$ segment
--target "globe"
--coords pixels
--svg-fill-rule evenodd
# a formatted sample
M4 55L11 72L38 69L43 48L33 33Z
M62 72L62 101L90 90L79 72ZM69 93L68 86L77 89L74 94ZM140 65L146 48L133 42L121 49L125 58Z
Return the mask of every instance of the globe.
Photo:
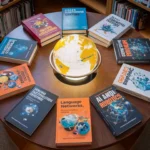
M98 51L96 47L96 46L92 40L84 36L76 34L71 34L73 35L66 36L59 40L54 47L53 52L53 63L56 70L57 71L62 74L68 76L77 77L82 76L88 74L96 67L98 60Z

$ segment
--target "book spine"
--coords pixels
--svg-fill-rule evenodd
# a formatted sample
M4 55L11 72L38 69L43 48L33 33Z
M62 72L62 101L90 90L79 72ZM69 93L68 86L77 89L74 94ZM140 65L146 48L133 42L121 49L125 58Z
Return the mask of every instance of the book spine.
M30 30L26 25L22 24L25 30L37 41L38 41L39 45L41 42L41 40L32 32Z
M131 95L144 100L148 102L150 102L150 98L147 97L135 92L125 88L119 86L113 83L114 86L119 90Z

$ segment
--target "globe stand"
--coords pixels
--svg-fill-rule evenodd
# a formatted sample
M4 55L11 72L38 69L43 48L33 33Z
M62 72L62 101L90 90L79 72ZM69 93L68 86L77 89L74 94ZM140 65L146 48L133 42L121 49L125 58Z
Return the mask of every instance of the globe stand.
M87 76L78 78L72 78L63 76L60 74L56 72L54 72L54 76L55 75L57 79L66 84L72 85L76 85L76 86L78 85L82 85L87 83L91 81L96 77L97 73L95 72Z

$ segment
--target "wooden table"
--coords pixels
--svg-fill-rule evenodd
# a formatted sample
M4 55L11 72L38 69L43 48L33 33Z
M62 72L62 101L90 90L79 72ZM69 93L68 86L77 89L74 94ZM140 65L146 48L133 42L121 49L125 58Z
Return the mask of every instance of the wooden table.
M88 97L95 93L104 89L112 84L121 66L122 65L117 65L114 54L113 47L109 47L108 49L98 45L97 46L102 56L102 63L98 70L96 77L88 83L81 85L76 86L65 84L61 82L54 76L53 71L50 65L49 60L49 56L50 52L53 48L56 42L50 44L39 49L35 58L30 68L31 71L35 79L37 85L38 85L56 94L61 98L72 97ZM138 110L142 113L143 117L143 121L141 123L120 136L115 138L109 130L92 105L91 106L92 131L93 137L93 141L91 146L83 146L82 150L101 148L107 147L116 143L128 137L141 128L146 122L150 117L150 104L140 99L134 97L127 94L124 94ZM4 120L4 116L23 98L26 93L23 93L16 96L0 101L0 117L6 124L10 128L15 132L21 136L36 144L46 147L52 148L56 148L55 142L56 110L56 105L40 125L31 138L11 125L6 123ZM18 27L7 36L26 39L30 39L29 35L23 31L22 26ZM90 27L105 17L95 13L88 13L88 22ZM52 20L61 28L61 12L56 13L52 13L45 15ZM139 33L132 29L123 36L126 37L140 37ZM3 62L0 62L0 70L1 70L16 66L16 64L7 63ZM142 68L150 71L150 65L135 65ZM73 148L65 147L65 149L72 149L81 150L81 147L75 147Z

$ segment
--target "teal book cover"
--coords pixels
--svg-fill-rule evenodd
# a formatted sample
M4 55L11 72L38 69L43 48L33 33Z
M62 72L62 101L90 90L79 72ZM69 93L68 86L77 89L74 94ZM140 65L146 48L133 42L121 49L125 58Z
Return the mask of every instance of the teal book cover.
M13 59L17 60L17 59L21 60L28 61L34 52L37 46L37 42L35 41L19 39L7 37L6 36L0 45L0 60L7 58L8 59Z
M62 8L62 30L87 30L88 28L87 17L86 12L86 8Z

